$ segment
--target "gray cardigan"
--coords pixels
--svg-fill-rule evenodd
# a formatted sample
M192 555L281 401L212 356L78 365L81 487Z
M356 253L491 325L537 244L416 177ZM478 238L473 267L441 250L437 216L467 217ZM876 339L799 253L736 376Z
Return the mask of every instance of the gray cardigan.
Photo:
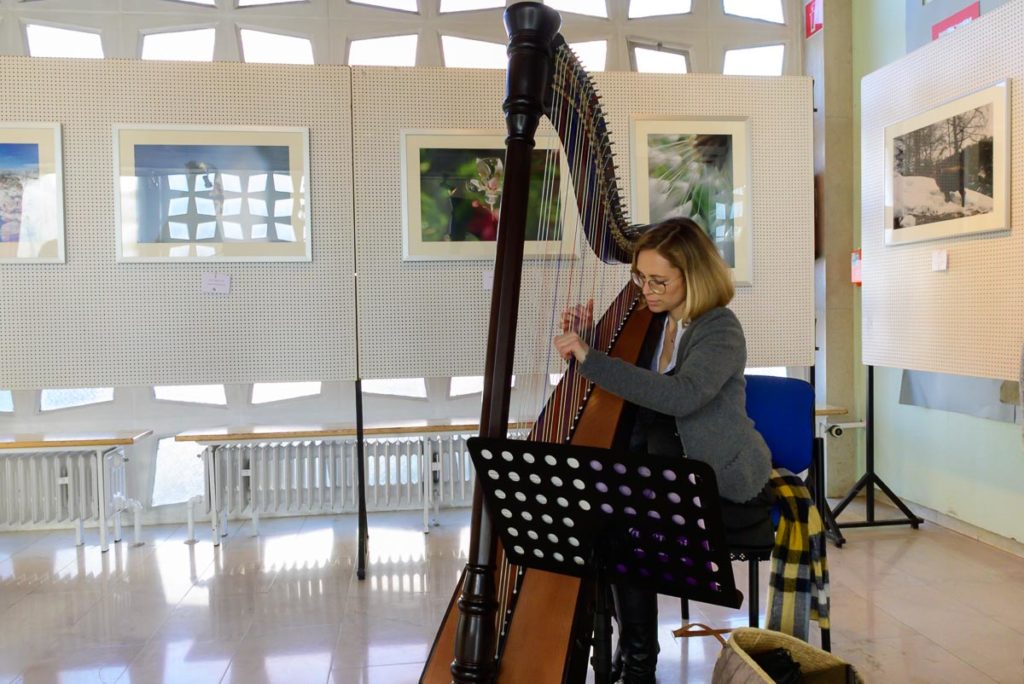
M596 384L634 404L675 417L678 433L687 456L708 463L715 471L720 494L731 501L744 502L756 496L768 481L771 469L771 457L768 447L746 412L744 371L746 360L745 338L739 321L731 310L720 306L705 313L689 324L681 339L674 369L665 374L639 367L591 348L580 368L581 373Z

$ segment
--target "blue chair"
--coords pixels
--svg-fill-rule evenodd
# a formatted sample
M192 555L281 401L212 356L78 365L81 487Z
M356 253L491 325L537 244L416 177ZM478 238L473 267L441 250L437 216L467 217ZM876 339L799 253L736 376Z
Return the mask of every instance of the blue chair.
M816 448L815 440L814 389L808 382L794 378L748 375L746 379L746 410L771 451L773 468L784 468L796 474L809 470L808 481L812 483L812 494L817 498L814 485L822 467L820 450ZM772 540L766 540L764 545L736 547L730 549L731 560L748 561L748 622L751 627L758 627L759 615L759 581L758 562L771 560ZM684 622L689 620L687 600L682 599L681 610ZM829 634L822 632L822 647L829 651ZM773 525L777 523L779 513L775 511L773 515Z

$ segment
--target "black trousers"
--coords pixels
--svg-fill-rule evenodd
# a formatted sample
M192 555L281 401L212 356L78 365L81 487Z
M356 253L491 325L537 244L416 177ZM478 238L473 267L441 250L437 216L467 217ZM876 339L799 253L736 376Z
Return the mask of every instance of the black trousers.
M657 594L650 589L630 584L612 584L612 596L619 630L617 646L613 661L613 674L627 684L653 684L658 655L660 651L657 629L658 625ZM727 541L731 547L770 544L773 536L770 517L774 496L767 482L761 493L749 501L741 503L721 499ZM685 457L673 417L640 408L636 417L629 450L635 453Z

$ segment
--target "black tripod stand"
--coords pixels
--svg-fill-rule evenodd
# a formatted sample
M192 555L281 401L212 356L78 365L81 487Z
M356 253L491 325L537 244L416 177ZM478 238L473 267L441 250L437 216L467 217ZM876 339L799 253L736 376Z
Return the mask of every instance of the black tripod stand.
M709 465L689 459L635 455L596 448L492 438L472 438L468 444L485 500L508 558L513 564L581 578L594 585L593 665L597 684L610 682L611 656L611 615L608 603L609 584L638 584L662 594L730 607L740 607L743 598L735 585L724 534L719 497L714 473Z
M866 472L831 512L833 523L860 491L865 488L866 498L866 519L861 521L837 523L836 528L854 528L909 524L915 530L925 521L915 514L910 509L885 483L875 472L874 459L874 381L873 366L868 366L866 440ZM904 516L900 519L875 520L875 505L874 488L877 485Z

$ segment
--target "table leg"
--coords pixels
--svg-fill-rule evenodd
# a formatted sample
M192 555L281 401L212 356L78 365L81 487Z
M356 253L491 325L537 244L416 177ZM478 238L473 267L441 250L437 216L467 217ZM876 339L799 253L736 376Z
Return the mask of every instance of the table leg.
M127 496L126 487L122 486L119 495L114 495L119 497L115 503L115 507L113 513L114 517L113 521L114 525L114 543L121 543L123 533L121 515L123 509L122 507L127 500ZM124 466L124 453L120 450L113 450L106 458L113 459L119 457L122 459L121 464L117 467L121 468L122 476L115 481L123 481L122 484L126 484L127 477L123 470ZM112 496L116 493L111 492Z
M205 457L207 460L211 510L211 523L213 542L213 546L219 546L221 537L220 533L219 516L218 510L219 502L218 492L219 488L218 481L218 475L216 453L217 450L215 446L210 446L206 448Z
M94 492L96 496L98 507L99 537L100 541L101 552L105 553L109 549L107 541L107 527L105 499L106 495L105 478L105 453L101 450L95 450L97 470L94 487Z

